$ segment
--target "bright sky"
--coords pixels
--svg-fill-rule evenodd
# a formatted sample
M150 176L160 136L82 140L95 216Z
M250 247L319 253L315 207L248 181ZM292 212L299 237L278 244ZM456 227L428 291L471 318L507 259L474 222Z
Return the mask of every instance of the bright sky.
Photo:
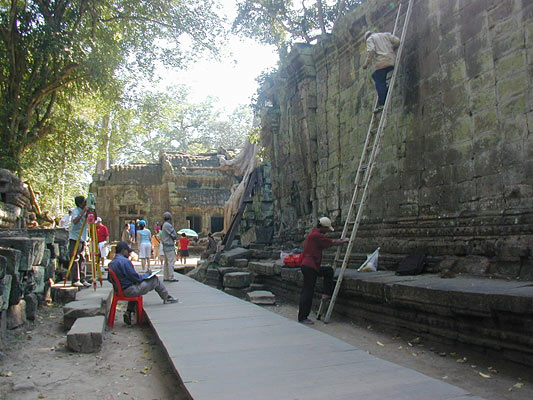
M254 94L258 86L255 80L262 71L276 66L279 57L274 46L263 45L255 41L239 37L231 36L229 39L228 48L222 52L226 55L219 61L208 59L200 60L185 71L167 71L164 76L165 85L172 83L185 84L191 88L190 101L195 102L200 102L208 96L219 97L221 109L225 109L229 114L238 105L250 103L250 99ZM228 21L233 21L235 13L235 0L220 0L223 5L223 11L228 17Z

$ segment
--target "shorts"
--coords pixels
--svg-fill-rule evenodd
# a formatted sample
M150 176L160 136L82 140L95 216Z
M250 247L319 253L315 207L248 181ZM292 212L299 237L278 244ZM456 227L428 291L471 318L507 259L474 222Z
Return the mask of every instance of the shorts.
M98 245L100 253L101 258L105 258L108 256L109 252L109 248L106 240L102 242L99 242Z
M151 258L151 243L147 242L148 243L140 243L139 248L139 257L140 259L145 258Z
M179 250L180 257L189 257L189 251L188 249L186 250Z

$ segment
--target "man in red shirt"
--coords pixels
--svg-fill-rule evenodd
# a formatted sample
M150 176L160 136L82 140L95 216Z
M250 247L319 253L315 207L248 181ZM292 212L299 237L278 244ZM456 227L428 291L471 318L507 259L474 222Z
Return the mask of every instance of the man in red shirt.
M179 249L180 261L184 264L186 264L186 260L189 255L188 244L189 246L189 239L187 238L185 233L182 233L182 237L178 240L179 244Z
M315 286L318 275L324 278L324 289L326 293L323 298L329 297L333 291L333 278L334 272L331 267L321 267L322 255L323 249L336 245L340 245L348 242L349 238L334 240L327 238L324 233L334 230L330 219L326 217L320 218L316 228L311 231L306 238L304 246L301 270L303 275L303 285L300 297L298 317L298 321L305 324L311 324L315 323L308 318L311 309Z
M104 270L104 265L105 259L108 254L108 244L109 232L107 227L102 223L102 220L99 216L96 220L96 226L98 245L99 250L100 254L101 270L102 274Z

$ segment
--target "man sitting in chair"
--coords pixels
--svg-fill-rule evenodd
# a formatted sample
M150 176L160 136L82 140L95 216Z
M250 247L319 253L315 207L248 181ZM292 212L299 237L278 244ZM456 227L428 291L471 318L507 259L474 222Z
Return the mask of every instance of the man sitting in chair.
M165 304L170 303L176 303L178 300L169 295L166 289L157 276L150 277L151 273L139 274L136 272L132 263L129 259L129 255L133 251L126 242L122 241L117 244L116 249L116 255L109 265L109 268L116 274L122 288L124 295L128 297L137 297L145 294L152 290L156 291ZM131 300L128 304L126 313L124 315L124 321L127 325L131 325L131 314L136 310L136 302Z

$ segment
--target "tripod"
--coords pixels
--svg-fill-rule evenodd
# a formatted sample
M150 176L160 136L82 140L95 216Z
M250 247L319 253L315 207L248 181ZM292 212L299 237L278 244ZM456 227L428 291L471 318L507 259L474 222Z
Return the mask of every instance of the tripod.
M97 284L97 276L101 286L103 285L102 272L100 268L100 257L96 227L96 213L93 193L89 193L87 200L89 206L89 210L85 216L72 253L70 259L68 268L64 280L64 285L66 285L72 267L77 256L77 253L83 232L87 224L89 224L88 231L90 242L90 251L91 269L93 280L92 284L95 291L96 290Z

